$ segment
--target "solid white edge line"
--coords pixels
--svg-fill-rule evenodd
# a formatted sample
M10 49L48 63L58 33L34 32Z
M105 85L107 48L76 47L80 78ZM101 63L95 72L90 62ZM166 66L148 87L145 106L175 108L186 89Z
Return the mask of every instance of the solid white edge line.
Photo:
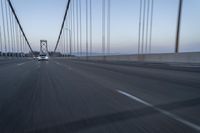
M180 117L174 114L167 111L154 106L154 105L151 104L139 98L127 93L120 90L117 90L117 92L130 98L149 107L150 107L159 112L175 120L180 122L185 125L194 129L198 131L200 131L200 126L195 124L183 119L183 118Z

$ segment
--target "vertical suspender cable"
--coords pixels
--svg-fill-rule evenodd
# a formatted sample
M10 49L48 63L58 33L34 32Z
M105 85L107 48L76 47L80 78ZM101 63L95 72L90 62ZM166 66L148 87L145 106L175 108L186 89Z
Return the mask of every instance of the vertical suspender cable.
M141 51L140 47L141 49L141 26L142 14L142 10L143 0L140 0L140 4L139 13L139 26L138 39L138 54L140 54L140 49Z
M21 32L20 30L20 34L21 44L21 57L23 57L23 37L21 33Z
M8 10L7 3L5 0L5 6L6 20L7 34L7 41L8 49L7 47L8 55L9 57L10 55L10 35L9 30L9 26L8 22L9 24L8 19Z
M93 37L92 39L93 35L92 37L93 32L92 34L93 30L93 28L92 23L93 25L92 18L92 0L90 0L90 57L92 55L93 49L93 45L92 47L93 43Z
M61 44L62 48L61 46L62 54L63 57L64 53L64 29L62 32L61 38L62 38L61 42L62 40Z
M70 16L69 14L70 18L70 22L69 20L70 24L69 25L70 31L69 30L70 33L70 55L72 55L73 48L72 47L72 5L70 8Z
M16 44L17 48L16 46L17 50L17 57L19 57L19 40L18 27L17 22L15 20L15 24L16 30L15 28L16 32L15 30L16 34Z
M69 36L68 31L69 30L65 29L66 31L66 51L68 56L69 54L69 39L68 34ZM66 21L66 29L68 27L69 21ZM69 15L68 16L69 18Z
M74 53L76 53L76 36L75 38L76 34L75 31L76 33L75 28L75 0L73 0L72 5L74 6L72 7L73 13L73 18L72 16L73 20L73 31L72 29L73 33L73 41L74 49Z
M63 38L64 44L63 42L64 47L63 45L64 49L63 47L64 51L64 56L66 56L66 40L65 35L66 37L65 33L67 33L65 31L67 30L63 29Z
M0 54L1 57L3 54L2 26L0 21L0 52L2 53ZM3 20L1 19L1 20ZM1 4L1 3L0 3ZM1 18L1 17L0 18Z
M67 33L66 29L63 29L65 34L64 33L65 41L65 56L67 56ZM66 23L65 22L65 24L66 24ZM66 27L66 26L65 25L65 27Z
M79 57L80 55L79 42L79 7L78 9L79 3L78 4L79 0L76 0L76 19L77 29L76 33L77 31L77 53Z
M25 38L23 36L23 55L25 55Z
M2 31L1 26L1 22L0 24L0 52L1 52L0 56L2 56L3 50L2 46L3 44L2 37L2 33L1 29Z
M21 57L24 57L24 37L22 35L22 54L23 56Z
M152 48L152 32L153 22L153 18L154 4L154 0L151 0L151 12L150 25L150 31L149 44L149 53L151 53L151 48L152 50L151 46Z
M26 52L26 42L24 37L23 40L23 54L25 58Z
M3 44L2 37L1 24L0 27L0 47L1 55L0 56L4 55L3 54Z
M105 55L105 0L102 0L102 53L104 57Z
M62 47L63 37L61 33L60 43L59 41L60 45L59 44L60 49L61 57L63 55L63 51ZM62 32L63 34L63 31Z
M145 19L146 13L145 15L146 11L146 0L144 0L144 1L143 5L144 3L143 9L144 7L143 12L143 20L142 33L142 43L141 46L142 44L141 48L141 52L143 55L144 51L144 39L145 25Z
M86 56L88 60L88 0L86 0Z
M13 48L14 50L13 49L14 55L15 57L16 55L16 45L15 34L16 36L15 31L15 25L13 16L13 14L11 19L12 21L12 28L13 32L12 30L13 36Z
M110 12L111 4L111 0L108 0L107 13L108 11L107 18L107 54L110 55L110 32L111 34L110 29Z
M6 40L6 33L5 24L4 13L3 0L1 0L1 4L2 14L3 28L4 39L3 43L4 41L5 53L6 57L7 55L7 47L6 43L7 45ZM4 0L4 2L5 2L5 1Z
M62 30L62 33L61 38L62 36L61 44L62 48L61 46L62 53L62 57L64 54L64 37L63 33L64 35L64 30Z
M19 39L21 40L19 40L20 46L20 57L22 57L22 37L20 29L19 30L19 37L20 35Z
M81 0L79 0L79 7L80 21L80 54L82 57L82 7Z
M9 25L10 29L10 36L11 50L11 55L13 55L14 50L13 43L14 45L13 38L13 30L11 16L12 18L11 10L12 9L8 8L9 20L10 27Z
M71 18L70 16L71 23L70 27L71 33L71 43L72 55L74 51L73 42L73 33L72 35L73 31L73 10L72 9L73 7L71 5L71 11L70 9L71 15L70 14Z
M148 49L148 41L149 35L148 37L149 31L149 18L150 4L150 0L148 0L147 5L147 10L146 17L147 15L146 26L146 38L145 49L145 53L147 53Z

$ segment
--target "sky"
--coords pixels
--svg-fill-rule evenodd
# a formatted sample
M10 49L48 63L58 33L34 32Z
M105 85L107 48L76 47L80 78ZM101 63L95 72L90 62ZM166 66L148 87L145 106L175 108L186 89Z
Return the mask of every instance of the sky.
M48 40L49 49L53 51L58 37L66 6L68 0L11 0L22 25L27 36L32 46L33 50L39 50L39 44L41 39ZM111 52L114 53L126 54L137 53L138 35L139 11L139 6L140 0L111 0ZM152 53L174 52L176 27L177 23L178 0L155 0L154 5L153 29L152 36ZM189 52L200 51L200 32L199 28L200 24L200 0L184 0L183 9L181 30L180 47L180 52ZM101 52L101 23L101 0L93 0L93 9L93 43L95 52ZM83 37L85 32L84 27L85 27L84 18L83 19ZM85 16L84 6L82 10L82 15ZM83 3L86 0L82 0Z

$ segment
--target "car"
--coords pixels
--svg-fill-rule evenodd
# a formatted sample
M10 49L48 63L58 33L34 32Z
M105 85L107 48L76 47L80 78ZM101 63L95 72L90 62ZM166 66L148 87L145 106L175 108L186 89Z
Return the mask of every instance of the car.
M38 61L48 61L49 57L46 55L39 55L38 57Z

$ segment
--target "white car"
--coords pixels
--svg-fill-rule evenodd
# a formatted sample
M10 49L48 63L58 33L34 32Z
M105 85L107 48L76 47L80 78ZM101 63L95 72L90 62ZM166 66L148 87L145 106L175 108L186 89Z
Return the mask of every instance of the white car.
M38 61L48 61L49 57L46 55L42 55L38 56Z

